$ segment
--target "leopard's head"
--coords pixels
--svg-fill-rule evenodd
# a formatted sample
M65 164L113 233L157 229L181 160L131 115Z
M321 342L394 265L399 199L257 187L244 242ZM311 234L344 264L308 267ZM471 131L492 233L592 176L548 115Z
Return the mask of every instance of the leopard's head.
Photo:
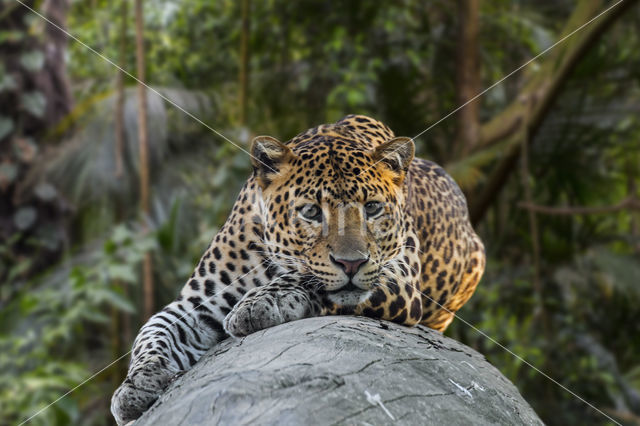
M251 148L255 176L261 189L264 232L264 242L273 260L286 269L299 271L310 277L310 283L320 285L328 292L341 295L339 300L355 304L367 297L382 269L401 254L405 231L406 202L403 183L414 154L414 144L410 138L393 138L376 146L366 138L358 137L347 131L327 131L315 133L287 145L271 137L263 136L255 138Z

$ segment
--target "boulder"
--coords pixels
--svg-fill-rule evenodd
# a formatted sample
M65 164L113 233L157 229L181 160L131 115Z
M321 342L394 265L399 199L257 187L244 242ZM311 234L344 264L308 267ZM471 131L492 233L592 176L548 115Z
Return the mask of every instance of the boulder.
M433 330L421 326L410 328L383 321L347 316L332 316L306 319L285 324L258 332L242 339L228 339L208 352L192 369L174 381L153 406L136 422L136 426L168 424L173 425L317 425L373 425L392 424L413 425L544 424L511 383L478 352Z

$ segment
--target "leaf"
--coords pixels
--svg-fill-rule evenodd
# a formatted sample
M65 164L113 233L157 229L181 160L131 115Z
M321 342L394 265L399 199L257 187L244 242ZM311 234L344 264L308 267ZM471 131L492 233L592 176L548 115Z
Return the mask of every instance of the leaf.
M589 255L598 268L603 274L601 284L610 287L610 290L615 290L622 293L628 298L630 297L636 300L640 300L640 289L637 284L640 277L640 266L637 261L631 256L618 254L602 247L591 250Z
M104 289L100 289L92 292L94 297L99 301L108 303L108 304L117 308L123 311L131 313L135 312L135 308L131 302L119 293L115 291Z
M16 165L11 163L2 163L0 166L0 190L4 190L12 183L13 183L16 178L18 173L18 169Z
M27 273L32 265L33 261L31 259L27 259L18 262L10 268L8 274L7 278L7 282L12 282L15 278Z
M126 226L121 224L121 225L116 226L112 234L111 239L114 243L119 244L124 243L132 237L132 234Z
M28 71L35 72L41 70L44 65L45 59L44 54L39 50L33 50L22 54L20 58L20 62L23 67Z
M360 105L365 102L365 97L363 93L361 91L357 90L349 90L347 93L347 100L349 105L353 107L356 106Z
M22 108L34 116L40 118L44 116L46 104L46 99L43 94L37 91L27 92L22 94L21 97Z
M22 207L17 210L14 215L13 218L14 223L18 229L23 231L28 229L32 227L35 222L37 218L37 213L36 209L30 206Z
M17 86L16 81L13 75L9 74L7 74L4 68L0 65L0 91L11 90L15 89Z
M84 313L84 317L87 319L96 323L108 323L110 320L110 318L104 314L96 310L93 310L89 309L91 310L86 310Z
M14 127L14 124L12 119L8 117L2 116L0 116L0 140L2 139L12 132Z
M35 195L41 200L46 202L51 201L57 196L57 191L54 186L48 183L44 182L37 185L34 191Z
M108 273L111 279L123 281L129 283L134 283L137 281L137 277L131 266L115 264L108 267Z
M26 294L19 299L21 313L25 316L29 314L39 306L37 298L32 295Z
M26 33L26 32L21 31L17 30L12 30L10 31L0 31L0 43L11 42L15 43L20 41L25 37Z
M38 147L35 143L32 138L17 137L13 139L13 144L15 152L20 161L24 163L31 163L37 155L38 151Z

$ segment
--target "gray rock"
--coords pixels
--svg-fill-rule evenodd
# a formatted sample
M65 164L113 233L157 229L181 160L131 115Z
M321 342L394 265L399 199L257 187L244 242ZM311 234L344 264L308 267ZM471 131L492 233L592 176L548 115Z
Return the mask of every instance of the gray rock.
M177 425L242 425L330 425L334 424L363 425L400 424L405 425L443 424L447 425L490 424L543 424L511 383L479 353L433 330L422 327L409 328L386 322L356 317L340 317L332 316L295 321L259 332L242 339L229 339L210 351L192 369L176 380L150 409L136 422L135 426L164 424Z

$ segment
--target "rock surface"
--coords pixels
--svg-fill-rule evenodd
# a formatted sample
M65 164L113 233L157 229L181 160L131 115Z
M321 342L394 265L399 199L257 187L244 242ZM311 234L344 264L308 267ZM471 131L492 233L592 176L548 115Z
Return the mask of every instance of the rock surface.
M152 407L136 422L135 426L168 424L175 425L298 425L321 424L375 425L390 424L414 425L437 424L455 425L482 424L543 424L511 383L479 353L435 331L421 327L409 328L367 318L334 316L307 319L286 324L259 332L242 339L229 339L210 351L189 371L175 381Z

